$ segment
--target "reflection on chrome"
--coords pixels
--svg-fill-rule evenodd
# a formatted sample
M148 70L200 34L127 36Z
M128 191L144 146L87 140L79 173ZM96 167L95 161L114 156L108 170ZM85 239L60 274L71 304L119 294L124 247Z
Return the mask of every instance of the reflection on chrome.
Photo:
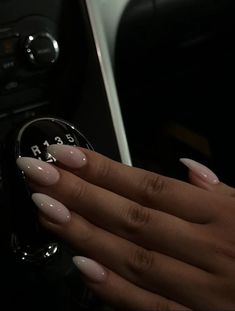
M38 246L32 245L25 245L19 241L17 235L13 233L11 239L11 246L14 253L19 260L30 263L35 264L42 264L47 261L51 259L55 255L58 253L59 248L57 243L52 243Z

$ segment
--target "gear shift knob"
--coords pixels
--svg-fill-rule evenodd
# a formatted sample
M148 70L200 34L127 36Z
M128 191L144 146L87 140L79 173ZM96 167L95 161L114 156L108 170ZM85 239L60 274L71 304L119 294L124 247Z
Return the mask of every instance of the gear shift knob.
M46 117L31 120L25 123L16 130L7 143L5 154L5 162L3 175L5 188L6 189L12 217L12 236L11 245L15 254L19 259L33 263L40 263L48 260L58 253L59 249L59 245L56 240L41 228L38 222L37 209L31 198L31 191L26 181L24 173L16 166L16 159L19 157L33 157L48 162L55 163L56 161L47 151L47 146L54 144L62 144L78 146L90 149L93 149L91 145L83 135L71 124L63 120L55 118Z

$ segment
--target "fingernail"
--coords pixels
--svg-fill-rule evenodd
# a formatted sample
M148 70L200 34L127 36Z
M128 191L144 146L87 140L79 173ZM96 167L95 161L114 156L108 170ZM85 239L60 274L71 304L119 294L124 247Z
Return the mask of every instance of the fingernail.
M41 212L47 216L51 221L57 224L61 224L69 222L71 218L71 215L69 211L63 204L47 195L39 193L35 193L32 195L32 199Z
M87 160L85 154L76 147L65 145L54 144L47 147L47 151L57 160L61 163L68 167L73 168L79 168L83 166L87 163Z
M187 167L194 173L208 183L213 184L218 184L219 182L219 180L217 176L209 169L205 166L193 160L185 158L181 158L180 161L182 163Z
M101 283L105 281L107 276L107 272L105 271L103 267L96 262L92 260L85 257L75 256L77 257L73 257L73 261L76 266L82 274L93 282L97 283Z
M59 179L59 173L54 167L47 163L33 158L25 157L19 157L16 162L18 166L25 174L28 178L37 183L44 186L48 186L56 183Z

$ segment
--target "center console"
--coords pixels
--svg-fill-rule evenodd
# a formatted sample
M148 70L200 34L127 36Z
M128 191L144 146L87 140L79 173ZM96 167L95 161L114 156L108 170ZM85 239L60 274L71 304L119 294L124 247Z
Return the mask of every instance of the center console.
M94 11L92 11L92 1L42 0L38 1L22 0L0 0L0 157L0 207L1 215L0 238L1 252L0 263L3 268L1 279L3 286L0 305L10 310L83 310L108 310L109 308L100 301L86 288L71 260L74 252L53 237L48 237L51 243L43 260L30 260L28 253L32 240L26 230L34 228L31 222L35 219L29 217L22 222L22 214L25 209L25 200L16 200L12 209L9 202L9 197L14 198L15 193L20 189L16 184L14 190L6 185L7 178L14 164L8 161L9 153L5 151L9 149L12 132L18 128L24 129L38 120L46 132L48 121L62 120L57 124L65 124L69 128L74 127L86 138L95 150L116 160L130 163L122 120L118 114L114 116L114 111L119 111L113 102L102 65L100 51L94 31ZM41 149L35 142L38 138L36 126L33 131L27 130L27 138L34 147L33 152L37 156ZM51 140L55 143L61 143L61 136L56 129L54 137L51 132ZM70 132L64 135L67 143L71 143L75 139ZM17 237L14 233L15 224L19 231ZM22 251L22 245L26 246L26 257ZM23 242L18 243L18 236L23 237ZM40 259L40 249L34 249Z

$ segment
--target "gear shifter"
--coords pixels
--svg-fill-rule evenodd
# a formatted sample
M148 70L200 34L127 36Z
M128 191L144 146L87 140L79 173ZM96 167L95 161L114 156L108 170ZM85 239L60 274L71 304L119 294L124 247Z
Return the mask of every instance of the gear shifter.
M38 222L37 209L31 198L31 191L25 179L25 174L16 166L16 159L19 157L33 157L48 162L55 163L56 161L47 151L47 146L54 144L63 144L79 146L90 149L93 149L91 145L83 135L72 124L60 119L48 117L44 117L31 120L25 123L16 130L11 136L5 149L6 155L6 161L4 167L4 184L7 189L7 194L10 206L13 222L11 245L16 256L21 260L32 263L40 264L54 257L59 252L60 248L55 238L51 236L41 228Z

